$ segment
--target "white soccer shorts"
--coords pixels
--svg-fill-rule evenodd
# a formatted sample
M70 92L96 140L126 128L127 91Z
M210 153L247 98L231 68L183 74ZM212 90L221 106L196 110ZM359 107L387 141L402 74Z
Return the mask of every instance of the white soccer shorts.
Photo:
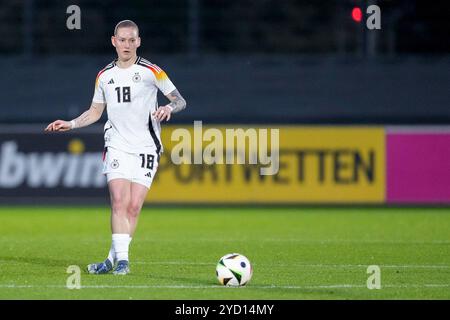
M158 167L159 156L156 152L152 153L147 153L137 154L124 152L111 147L106 147L103 156L103 174L105 174L108 182L114 179L120 178L129 180L129 181L143 185L148 188L150 188Z

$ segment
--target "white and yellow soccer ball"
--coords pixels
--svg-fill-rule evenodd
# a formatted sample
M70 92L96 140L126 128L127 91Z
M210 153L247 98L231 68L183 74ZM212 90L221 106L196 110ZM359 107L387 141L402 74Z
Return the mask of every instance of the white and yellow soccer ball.
M235 287L247 285L251 278L252 278L253 270L252 266L248 258L238 253L232 253L226 255L221 258L217 264L216 269L216 275L220 283L225 286L231 286Z

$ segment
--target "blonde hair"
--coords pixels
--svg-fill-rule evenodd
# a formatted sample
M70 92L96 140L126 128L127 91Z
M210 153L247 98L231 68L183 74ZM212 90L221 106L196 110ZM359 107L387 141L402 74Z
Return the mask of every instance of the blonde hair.
M139 35L139 29L136 23L130 20L123 20L118 23L117 24L114 30L114 36L116 36L119 28L131 27L136 29L137 31L138 37Z

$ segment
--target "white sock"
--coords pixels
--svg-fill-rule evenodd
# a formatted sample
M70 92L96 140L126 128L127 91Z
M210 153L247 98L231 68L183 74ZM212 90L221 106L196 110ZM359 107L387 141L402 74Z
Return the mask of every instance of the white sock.
M112 244L114 249L115 255L115 257L117 261L124 260L128 261L128 250L130 241L130 237L129 234L112 234Z
M116 259L113 243L111 243L111 245L107 259L111 262L112 265L114 265Z
M107 259L111 262L112 265L114 265L116 261L116 256L113 243L112 241L111 246L108 255ZM131 244L132 237L129 237L128 244L129 247L130 242Z
M130 251L130 246L132 238L133 237L129 236L128 241L128 247Z

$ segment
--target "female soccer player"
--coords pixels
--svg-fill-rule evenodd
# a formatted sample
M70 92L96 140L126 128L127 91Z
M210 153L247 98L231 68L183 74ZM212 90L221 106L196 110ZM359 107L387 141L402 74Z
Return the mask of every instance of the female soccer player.
M65 131L88 126L99 120L106 106L108 119L104 127L105 150L103 159L104 163L103 172L107 178L111 204L111 218L112 244L107 258L104 262L88 264L88 272L92 274L103 274L111 271L119 276L130 273L128 253L129 245L135 231L141 209L158 167L160 155L163 150L160 137L161 130L160 121L169 120L172 114L183 110L186 106L186 102L167 75L160 67L137 55L137 49L141 43L138 26L130 20L123 20L116 25L111 41L116 50L118 57L99 72L96 79L94 96L90 108L77 118L70 121L56 120L46 127L45 131ZM158 107L157 98L158 89L171 101L167 105Z

